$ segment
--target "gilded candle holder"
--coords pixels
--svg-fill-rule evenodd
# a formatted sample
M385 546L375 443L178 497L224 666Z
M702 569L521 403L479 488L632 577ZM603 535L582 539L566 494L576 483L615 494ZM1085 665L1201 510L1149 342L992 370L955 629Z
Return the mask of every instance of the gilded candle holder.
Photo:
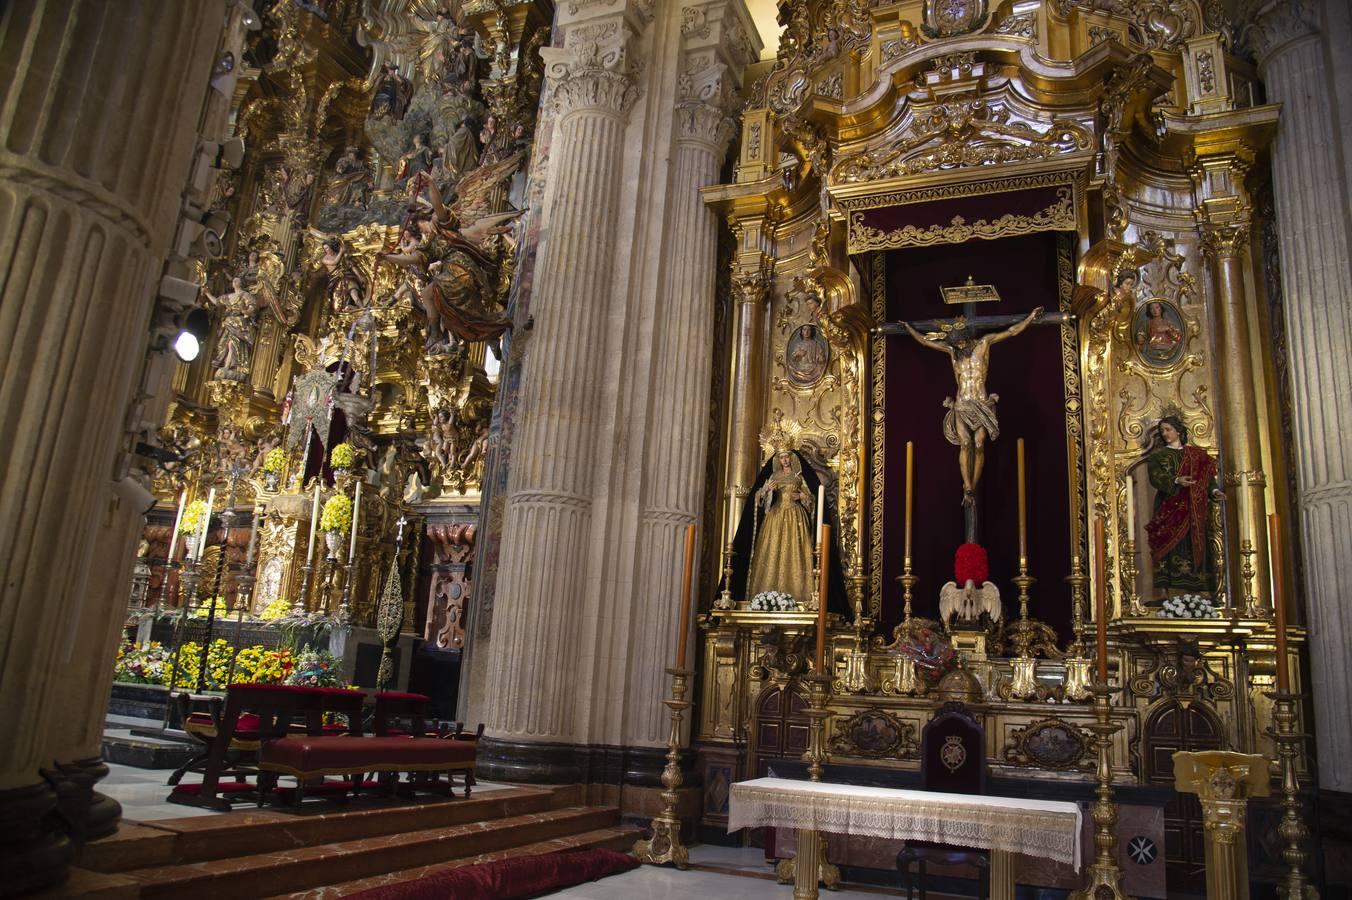
M1240 552L1242 559L1241 573L1242 587L1242 595L1244 599L1243 617L1253 619L1267 618L1267 612L1259 606L1255 592L1254 583L1256 572L1253 563L1253 559L1257 552L1251 540L1247 538L1241 541Z
M1149 611L1142 603L1136 587L1139 573L1137 551L1137 544L1134 538L1127 537L1122 540L1121 576L1123 587L1124 598L1127 602L1127 615L1133 617L1143 617L1149 615Z
M885 695L922 695L927 691L924 682L919 676L913 658L898 650L894 660L894 666L891 676L884 679L880 689ZM903 622L894 633L895 637L894 643L899 646L902 640L912 637L912 601L914 588L919 579L912 572L911 561L908 556L904 563L903 574L897 579L903 586Z
M1067 648L1066 671L1063 693L1067 699L1078 702L1090 698L1092 694L1091 661L1085 654L1085 594L1088 580L1083 571L1078 555L1072 562L1072 573L1064 579L1071 586L1073 627L1074 637Z
M1086 727L1093 734L1097 755L1096 778L1097 782L1096 799L1093 808L1095 859L1089 868L1085 886L1069 895L1071 900L1126 900L1127 896L1123 887L1123 875L1116 858L1118 813L1113 798L1111 759L1112 736L1121 726L1111 721L1111 696L1121 689L1096 683L1093 688L1095 721Z
M652 820L652 836L638 841L633 845L632 852L639 862L654 865L672 864L679 869L687 869L689 862L689 850L682 844L680 835L681 823L677 814L678 790L683 781L680 769L681 725L685 710L691 706L691 702L685 699L688 679L692 673L689 669L667 668L667 672L672 678L672 697L664 702L670 711L670 728L666 763L661 778L664 789L661 795L663 802L662 812Z
M1304 819L1296 764L1307 736L1297 730L1298 710L1303 694L1288 692L1270 692L1265 695L1274 701L1272 716L1273 722L1264 732L1276 743L1281 778L1282 805L1283 813L1278 832L1285 844L1281 854L1288 869L1277 884L1277 895L1284 900L1318 900L1319 893L1304 872L1308 855L1306 847L1311 833Z
M794 883L794 899L818 897L817 887L820 882L832 890L841 882L839 868L827 860L827 842L820 832L808 829L799 829L797 836L797 848L795 857L781 861L776 868L776 874L781 883ZM831 714L827 706L832 678L828 675L815 671L803 677L808 687L809 746L802 759L809 763L808 772L810 781L820 782L824 773L824 765L828 758L825 748L825 721ZM803 860L811 860L810 864L802 865Z
M734 550L733 543L730 538L724 549L723 590L714 603L715 609L726 610L734 609L736 605L730 591L733 575L733 564Z

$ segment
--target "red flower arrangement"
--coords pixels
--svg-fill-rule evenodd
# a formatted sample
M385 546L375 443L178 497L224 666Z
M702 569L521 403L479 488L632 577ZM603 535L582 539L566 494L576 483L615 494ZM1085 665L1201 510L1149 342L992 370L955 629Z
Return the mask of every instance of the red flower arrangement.
M957 585L963 586L969 581L979 586L988 580L989 572L987 551L981 545L974 543L965 543L958 547L955 554L954 571L954 579Z

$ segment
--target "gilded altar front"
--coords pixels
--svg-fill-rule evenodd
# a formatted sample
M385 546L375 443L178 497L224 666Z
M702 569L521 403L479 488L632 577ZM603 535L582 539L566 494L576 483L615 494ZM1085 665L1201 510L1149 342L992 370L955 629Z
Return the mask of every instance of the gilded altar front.
M875 5L832 2L781 3L785 40L748 93L734 180L703 192L729 226L731 311L719 507L710 528L722 536L708 582L696 732L706 789L705 824L725 823L722 784L763 774L773 760L801 755L816 598L780 612L745 594L746 517L761 518L759 487L771 453L792 446L822 486L835 540L825 555L839 568L840 596L830 596L828 752L831 762L915 772L923 726L945 699L964 699L982 713L991 768L1005 777L1092 783L1096 764L1089 688L1097 603L1106 610L1109 683L1120 688L1111 708L1113 777L1120 785L1172 784L1158 748L1233 749L1276 757L1268 729L1275 665L1268 513L1290 520L1279 403L1275 398L1263 257L1251 237L1261 226L1250 191L1261 190L1277 109L1256 104L1255 76L1219 6L1180 0L1145 4L968 3L972 17L938 23L933 5L917 1ZM991 311L1022 315L1036 307L1064 314L1058 324L992 349L990 384L1005 435L986 443L981 522L1004 615L978 631L950 631L938 622L938 586L952 578L960 496L917 487L915 552L900 513L905 445L930 441L916 480L948 478L959 449L934 441L942 413L914 372L899 381L894 361L923 350L878 328L940 299L932 285L960 285L972 275L1013 299ZM1015 547L1015 438L1027 437L1037 498L1027 525L1034 568ZM1289 665L1298 673L1304 633L1293 628ZM941 678L955 664L970 679L962 692ZM1170 863L1191 864L1184 850L1170 845ZM1019 372L1000 370L1001 353L1018 360Z

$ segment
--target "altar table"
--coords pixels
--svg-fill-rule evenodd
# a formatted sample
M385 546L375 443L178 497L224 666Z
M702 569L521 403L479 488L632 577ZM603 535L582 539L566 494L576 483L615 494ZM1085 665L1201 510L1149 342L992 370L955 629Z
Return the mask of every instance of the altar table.
M817 898L817 866L801 864L819 858L819 832L862 835L899 840L920 840L989 850L991 854L991 900L1014 900L1013 854L1043 857L1080 868L1082 812L1076 803L823 783L768 777L737 783L730 788L729 832L746 827L772 827L798 830L794 898Z

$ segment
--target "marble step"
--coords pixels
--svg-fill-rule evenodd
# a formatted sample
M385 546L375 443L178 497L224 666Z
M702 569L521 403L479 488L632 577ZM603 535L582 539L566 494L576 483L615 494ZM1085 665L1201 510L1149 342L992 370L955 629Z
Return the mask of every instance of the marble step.
M140 897L149 900L190 897L195 900L230 900L240 897L301 891L320 885L360 879L388 872L430 865L614 826L620 821L617 807L567 807L553 810L465 824L282 849L248 855L131 871L123 874L140 884Z
M268 900L332 900L370 889L430 877L464 866L521 857L566 851L601 848L628 851L643 834L639 829L626 826L614 826L459 859L397 871L356 880L318 887L299 892L277 895Z
M151 866L189 863L408 832L447 827L529 814L582 803L580 792L574 788L513 787L493 790L468 798L430 798L418 804L398 803L391 805L379 798L371 798L378 806L361 809L364 797L346 806L314 802L312 807L298 812L245 808L218 815L159 820L148 823L125 822L116 834L91 842L82 848L79 865L86 869L110 873Z

